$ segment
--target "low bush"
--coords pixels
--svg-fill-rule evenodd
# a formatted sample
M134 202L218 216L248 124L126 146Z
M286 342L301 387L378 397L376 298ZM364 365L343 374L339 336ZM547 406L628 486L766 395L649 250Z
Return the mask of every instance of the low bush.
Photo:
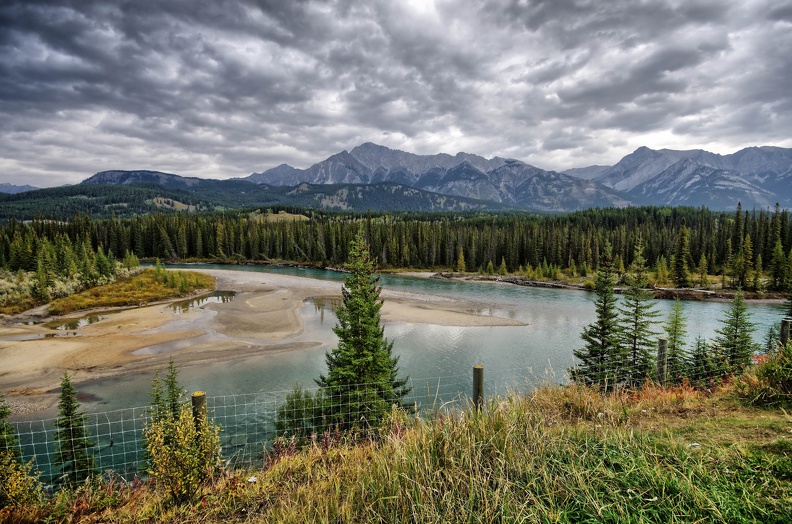
M42 487L38 479L38 473L33 468L32 463L26 463L20 462L11 451L2 451L0 455L0 507L34 505L40 501L42 496Z
M751 403L758 405L765 405L776 404L787 405L792 404L792 343L785 346L779 346L777 353L759 356L757 365L752 369L748 370L735 380L735 388L740 395Z
M204 274L186 271L167 271L157 268L146 270L139 274L119 280L111 284L97 287L66 297L54 301L50 304L49 313L56 315L61 315L80 310L102 307L118 307L139 305L161 300L178 297L200 289L212 290L215 286L214 278Z
M219 426L207 419L205 413L199 421L194 420L191 408L188 403L183 403L177 419L164 418L151 421L144 431L150 462L149 474L158 488L169 494L175 503L185 503L194 499L205 482L213 477L220 465L220 451Z

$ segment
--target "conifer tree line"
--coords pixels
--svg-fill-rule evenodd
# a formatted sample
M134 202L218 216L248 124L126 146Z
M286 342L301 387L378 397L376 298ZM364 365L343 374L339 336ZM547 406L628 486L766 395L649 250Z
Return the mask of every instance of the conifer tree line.
M339 267L347 260L352 239L360 228L380 268L403 267L430 269L455 269L504 271L512 273L530 269L537 275L553 278L559 271L584 277L601 267L606 244L611 245L611 263L619 276L635 261L635 247L640 239L644 247L641 256L660 281L680 287L709 285L710 275L722 275L717 283L746 290L761 287L782 291L792 277L792 231L787 210L742 210L739 205L735 212L713 212L706 209L651 207L615 209L593 209L562 215L494 214L351 214L305 211L307 219L268 221L262 212L148 215L127 219L92 220L82 214L67 222L40 220L24 223L12 221L0 226L0 266L13 270L36 271L39 260L52 250L59 253L64 245L79 254L83 248L120 259L128 253L140 259L243 261L283 261Z
M646 290L646 271L642 254L642 246L640 242L626 277L628 286L620 304L614 291L615 277L611 256L611 247L606 244L602 265L597 274L595 289L597 297L595 302L596 320L584 328L581 334L584 346L572 352L578 360L577 365L569 370L573 380L607 389L618 387L640 387L645 381L661 380L671 384L678 384L684 381L699 386L728 375L740 374L753 363L753 355L764 350L770 356L778 350L778 333L774 325L768 333L765 348L754 342L753 335L758 326L752 321L741 290L736 293L731 305L721 320L722 327L716 331L717 336L709 342L699 336L691 348L687 343L687 324L680 301L676 302L663 329L667 344L665 373L660 377L655 356L660 332L657 318L660 314L653 306L654 296Z

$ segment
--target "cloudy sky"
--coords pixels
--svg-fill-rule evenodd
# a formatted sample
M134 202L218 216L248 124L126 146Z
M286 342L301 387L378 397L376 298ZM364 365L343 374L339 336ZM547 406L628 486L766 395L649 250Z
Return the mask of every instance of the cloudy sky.
M46 186L74 183L105 169L150 169L209 178L241 177L285 162L301 168L367 141L421 154L465 152L516 158L549 170L615 162L641 145L729 153L750 145L792 146L792 0L713 0L647 1L609 0L396 0L336 1L82 0L66 1L0 1L0 182Z

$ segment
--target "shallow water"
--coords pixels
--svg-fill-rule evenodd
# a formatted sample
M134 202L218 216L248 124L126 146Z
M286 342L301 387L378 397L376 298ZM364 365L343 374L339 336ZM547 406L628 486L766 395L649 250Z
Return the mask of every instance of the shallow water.
M45 324L45 327L56 330L64 330L73 331L100 321L108 317L94 314L82 317L49 322Z

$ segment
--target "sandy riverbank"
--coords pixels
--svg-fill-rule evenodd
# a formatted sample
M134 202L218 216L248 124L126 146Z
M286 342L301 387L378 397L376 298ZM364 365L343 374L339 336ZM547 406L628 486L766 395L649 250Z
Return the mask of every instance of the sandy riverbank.
M228 303L212 304L184 313L163 304L113 312L98 312L102 320L71 331L55 331L42 325L18 325L20 318L5 318L0 325L0 389L16 414L49 409L57 400L56 389L65 370L75 382L162 369L172 357L178 367L233 360L266 351L296 351L319 343L292 340L304 331L299 311L307 298L340 298L340 283L267 273L242 272L227 270L201 270L217 278L217 289L237 292L236 298ZM382 312L384 322L426 323L451 326L495 326L522 325L513 319L477 314L475 304L443 297L384 290L382 296L385 302ZM193 338L182 350L158 354L146 349Z

